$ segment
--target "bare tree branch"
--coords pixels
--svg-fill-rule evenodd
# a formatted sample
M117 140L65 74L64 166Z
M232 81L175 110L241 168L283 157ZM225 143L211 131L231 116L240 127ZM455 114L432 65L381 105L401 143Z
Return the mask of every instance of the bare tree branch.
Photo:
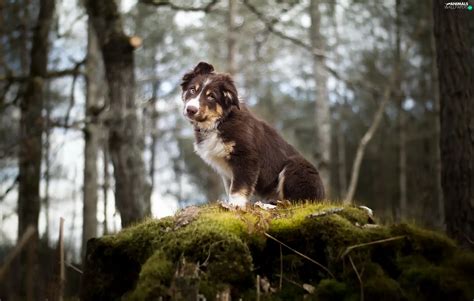
M345 198L344 203L350 204L354 197L359 175L360 168L367 144L369 143L379 126L381 122L385 108L389 101L390 97L398 71L397 73L395 68L394 71L384 91L382 99L378 108L374 116L373 122L369 128L360 141L357 150L355 158L353 164L349 187Z
M355 193L359 175L360 168L367 144L369 143L381 122L385 108L389 101L391 93L394 88L395 83L400 73L400 66L395 66L387 84L384 90L383 96L379 106L375 114L371 125L360 141L357 150L352 169L350 183L344 202L346 204L352 203ZM405 58L413 44L408 44L401 55L402 58ZM415 32L415 36L419 36L423 27L422 26L422 21L420 21Z
M296 38L287 35L281 31L275 28L275 24L278 22L278 18L274 18L270 19L261 12L252 4L247 0L242 0L243 4L254 14L261 20L269 31L277 36L281 38L289 41L296 45L305 49L311 53L316 56L321 57L327 58L323 50L314 48L310 45Z
M323 50L314 48L309 44L302 41L294 37L288 36L283 32L275 28L275 26L279 21L278 17L269 18L266 16L247 0L242 0L243 4L255 15L256 15L259 20L263 22L268 31L274 34L282 39L287 40L299 47L306 50L313 55L330 59L324 52ZM349 86L361 85L370 90L376 92L380 91L377 87L365 81L359 80L351 80L346 78L333 68L325 64L323 67L334 77Z
M202 11L206 13L210 12L215 5L220 1L218 0L212 0L208 3L200 7L187 6L181 5L176 4L171 1L165 0L141 0L138 2L145 4L152 5L158 7L166 6L169 7L174 10L187 11L195 12Z
M80 69L81 65L85 63L85 59L78 62L76 62L74 67L61 70L56 70L48 71L48 72L45 77L47 79L52 79L67 76L76 76L81 75ZM28 80L30 76L26 75L22 75L6 74L7 75L0 76L0 81L15 82L24 82Z
M77 62L75 66L76 71L73 75L70 94L70 101L66 114L64 122L66 125L68 124L71 111L74 106L75 102L75 97L74 95L77 79L80 66L85 62L83 61L81 62Z
M6 197L15 187L19 180L19 176L16 176L12 183L10 185L0 197L0 202L2 202Z
M20 253L25 246L35 234L36 230L33 226L30 225L23 234L18 243L14 248L7 256L4 261L3 265L0 269L0 282L5 277L8 270L10 266L13 261Z

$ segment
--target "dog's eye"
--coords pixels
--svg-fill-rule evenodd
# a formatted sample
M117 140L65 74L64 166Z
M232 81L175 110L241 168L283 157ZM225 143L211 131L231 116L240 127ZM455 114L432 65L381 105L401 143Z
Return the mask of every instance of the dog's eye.
M214 101L215 100L213 96L208 96L207 99L209 101Z
M192 94L195 94L196 91L195 88L190 88L189 92Z

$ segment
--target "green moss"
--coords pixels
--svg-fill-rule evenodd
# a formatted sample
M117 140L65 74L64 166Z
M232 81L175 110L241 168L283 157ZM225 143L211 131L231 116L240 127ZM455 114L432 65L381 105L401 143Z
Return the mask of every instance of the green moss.
M363 286L364 288L364 295L366 300L374 300L395 301L404 300L402 290L398 282L391 278L386 276L379 276L375 277L372 277L364 282Z
M202 206L186 222L182 222L182 215L157 220L149 219L113 235L91 240L88 244L82 291L82 300L140 300L173 299L180 295L192 295L198 292L213 301L217 294L229 289L233 299L254 299L256 295L255 279L257 275L268 278L271 292L262 292L261 300L298 300L304 298L318 300L360 300L360 284L349 257L361 275L366 300L438 300L470 298L474 295L474 253L460 250L453 241L442 234L426 230L410 224L369 226L371 220L365 211L355 207L326 202L301 204L270 211L252 209L245 211L225 211L217 205ZM312 284L316 290L312 294L303 288L303 284ZM290 249L264 235L265 231L292 249ZM281 272L284 276L282 290L278 290ZM392 241L383 241L396 236L403 238ZM348 248L357 245L350 252L342 256ZM325 266L331 273L326 272L320 265ZM367 244L381 239L381 243ZM307 257L299 255L296 250Z
M324 301L334 301L343 300L347 297L349 290L346 284L333 279L323 279L316 288L315 295L317 300Z
M171 277L174 270L173 264L162 251L158 250L144 263L141 270L136 288L123 299L126 300L138 300L136 301L145 300L156 300L161 296L169 296L168 288L171 282Z

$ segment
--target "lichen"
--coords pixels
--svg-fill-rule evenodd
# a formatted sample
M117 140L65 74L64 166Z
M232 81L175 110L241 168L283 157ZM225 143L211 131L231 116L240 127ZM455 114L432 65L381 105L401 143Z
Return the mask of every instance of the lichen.
M170 217L158 220L150 219L121 231L116 234L92 240L88 243L86 263L81 296L83 300L156 300L161 297L165 300L177 299L184 295L202 294L208 300L214 300L218 294L230 294L233 299L255 299L257 292L255 282L258 275L267 282L261 288L261 300L359 300L362 289L366 300L425 300L468 299L474 297L474 253L457 248L455 243L443 234L427 230L411 224L376 225L366 211L355 207L326 202L299 204L268 211L257 208L240 211L228 211L217 205L207 205L199 207L197 216L182 223L182 216Z

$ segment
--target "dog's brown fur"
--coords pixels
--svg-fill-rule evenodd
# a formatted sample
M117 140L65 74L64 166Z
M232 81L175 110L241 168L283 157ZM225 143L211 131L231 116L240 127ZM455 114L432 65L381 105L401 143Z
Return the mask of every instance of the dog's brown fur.
M293 201L310 200L322 200L325 196L323 184L316 168L306 160L271 127L265 122L255 117L244 104L239 102L238 94L232 79L229 75L214 72L213 66L202 61L190 72L184 75L182 83L183 97L185 104L184 114L194 126L195 132L195 151L222 176L229 196L229 201L235 205L242 206L255 194L266 200L272 200L285 199Z

